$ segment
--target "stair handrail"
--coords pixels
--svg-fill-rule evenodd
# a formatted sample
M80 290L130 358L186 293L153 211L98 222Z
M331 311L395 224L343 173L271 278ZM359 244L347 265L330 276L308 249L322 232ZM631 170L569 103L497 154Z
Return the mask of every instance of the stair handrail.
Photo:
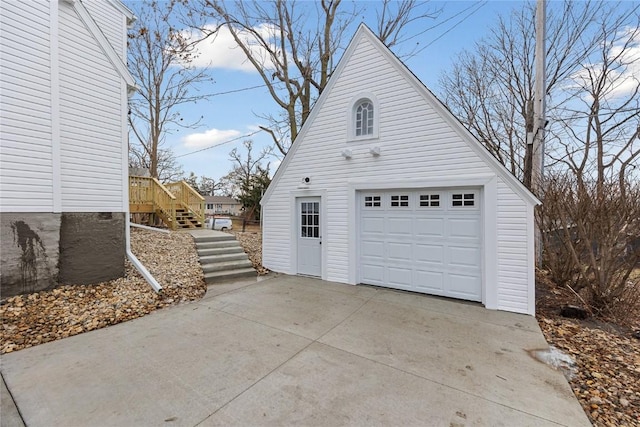
M185 181L184 180L167 184L167 186L173 194L175 194L177 198L177 204L191 212L200 223L204 223L205 217L205 211L204 207L205 203L205 199Z
M160 210L169 220L168 227L174 230L177 228L176 211L177 198L168 188L155 178L149 177L129 176L129 193L130 203L136 203L141 204L148 203L153 204L154 208Z

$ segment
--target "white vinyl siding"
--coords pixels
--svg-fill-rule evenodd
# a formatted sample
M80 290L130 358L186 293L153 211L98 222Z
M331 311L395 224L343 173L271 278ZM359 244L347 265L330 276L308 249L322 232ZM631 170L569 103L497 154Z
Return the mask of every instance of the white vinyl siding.
M124 164L126 157L126 129L124 122L126 99L125 84L94 38L87 30L71 5L66 2L55 2L58 9L57 68L59 75L58 93L52 89L52 74L56 65L52 48L57 45L50 41L51 22L50 11L56 6L46 2L8 0L2 2L0 17L0 129L0 189L2 196L0 208L3 212L54 212L54 180L59 171L59 191L62 211L93 212L126 210ZM95 20L116 51L124 55L126 39L125 15L106 1L91 0L89 6ZM54 164L56 148L55 141L59 141L59 163ZM53 132L55 120L59 123L59 135Z
M503 181L499 179L498 184L497 229L498 254L497 252L498 270L498 301L499 309L526 313L529 297L527 283L531 267L527 246L522 243L527 242L528 225L527 220L527 204L512 191Z
M126 52L126 38L123 30L126 26L126 17L114 7L103 0L83 0L83 3L113 48L123 61L126 61L124 52Z
M3 1L0 17L0 119L0 192L2 196L0 207L1 212L47 212L52 210L53 200L52 171L51 117L50 62L48 35L49 31L49 2L26 2L14 0Z
M60 7L60 122L62 211L94 212L99 211L122 211L126 209L123 200L123 181L122 167L124 143L122 122L124 83L96 41L78 18L72 7ZM109 5L103 2L100 6L94 5L90 9L99 25L113 25L117 20L110 21L104 18L110 11L122 15ZM124 31L124 22L120 18L119 31ZM107 36L115 31L103 31Z

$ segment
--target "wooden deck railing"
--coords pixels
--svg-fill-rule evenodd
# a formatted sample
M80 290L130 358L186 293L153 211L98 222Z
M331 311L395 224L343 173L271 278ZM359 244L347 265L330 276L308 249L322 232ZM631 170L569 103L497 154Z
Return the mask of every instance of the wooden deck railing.
M151 213L159 215L168 227L174 230L181 226L180 221L184 222L185 212L195 219L197 224L204 224L204 198L194 190L184 181L164 185L154 178L149 177L129 176L129 195L130 213ZM193 222L189 220L189 224L193 227ZM182 212L180 220L178 212ZM202 225L194 225L197 227Z
M176 197L161 183L157 179L149 177L129 176L129 200L131 213L159 213L169 228L176 229Z
M193 213L196 218L203 223L205 219L205 199L183 180L178 182L172 183L166 185L170 192L176 196L177 202L181 207Z

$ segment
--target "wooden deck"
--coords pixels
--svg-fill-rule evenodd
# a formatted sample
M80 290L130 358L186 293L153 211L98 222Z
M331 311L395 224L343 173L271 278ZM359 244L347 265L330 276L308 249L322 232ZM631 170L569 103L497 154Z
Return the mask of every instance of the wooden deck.
M142 218L148 218L154 222L158 220L170 229L204 228L204 198L184 181L176 182L164 185L154 178L135 176L129 176L129 211L133 214L148 214L146 215L133 215L132 222L142 222Z

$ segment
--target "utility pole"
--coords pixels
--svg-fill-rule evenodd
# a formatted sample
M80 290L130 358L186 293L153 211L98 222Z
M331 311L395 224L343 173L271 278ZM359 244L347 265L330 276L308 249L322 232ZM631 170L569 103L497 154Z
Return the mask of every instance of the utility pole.
M546 37L546 0L537 0L536 19L535 79L535 87L533 111L534 120L533 123L533 142L531 187L538 196L541 195L544 172L545 132L546 122L546 45L545 41Z
M536 17L536 37L535 60L535 86L533 112L533 125L531 167L531 178L530 187L537 196L541 197L543 193L544 162L545 144L546 108L546 0L537 0ZM536 263L541 266L542 258L542 230L536 226L535 238Z

